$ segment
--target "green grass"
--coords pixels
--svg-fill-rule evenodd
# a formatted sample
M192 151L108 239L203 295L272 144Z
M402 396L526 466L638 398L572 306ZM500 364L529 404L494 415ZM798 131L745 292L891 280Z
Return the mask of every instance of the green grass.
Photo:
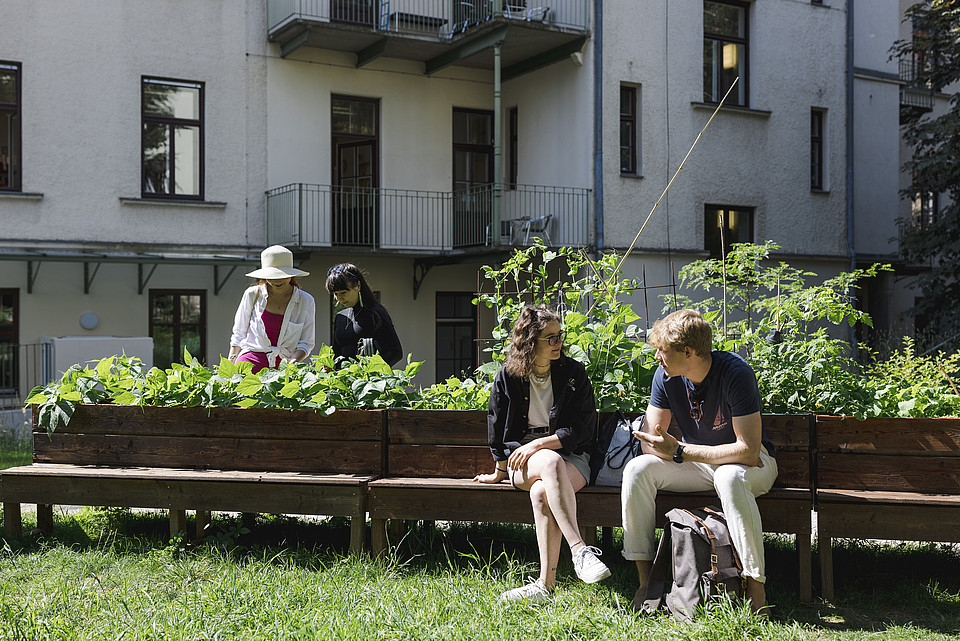
M32 443L28 440L20 440L14 439L5 434L0 434L0 469L5 469L11 467L30 464L32 460Z
M567 555L561 560L559 586L554 601L541 607L500 603L498 595L535 573L536 543L531 527L454 524L412 527L389 560L347 557L349 522L341 518L317 522L262 515L251 532L241 531L239 519L215 514L215 535L200 545L167 540L168 520L159 513L86 509L70 515L56 514L53 539L8 540L0 557L0 639L428 639L630 639L710 640L733 639L913 639L936 641L960 635L960 551L957 547L849 545L835 550L838 603L799 604L796 595L796 555L789 540L768 537L768 595L776 606L769 622L727 604L691 625L678 624L668 617L639 618L627 611L636 585L633 569L612 549L604 557L613 568L614 577L591 587L576 581Z

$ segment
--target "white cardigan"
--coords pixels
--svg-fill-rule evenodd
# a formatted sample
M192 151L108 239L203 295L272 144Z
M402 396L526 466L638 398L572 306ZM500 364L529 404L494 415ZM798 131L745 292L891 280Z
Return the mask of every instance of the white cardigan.
M299 348L309 356L315 345L315 304L313 296L296 287L284 313L277 346L272 346L267 334L261 317L267 302L266 285L255 285L248 288L243 295L235 316L230 345L241 347L241 354L248 352L263 352L267 354L268 362L271 368L276 367L277 358L290 359Z

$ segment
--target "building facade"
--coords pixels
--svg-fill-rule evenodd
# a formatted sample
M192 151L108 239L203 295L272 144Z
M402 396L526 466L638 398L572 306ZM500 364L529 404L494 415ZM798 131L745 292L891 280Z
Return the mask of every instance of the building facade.
M825 275L868 261L896 257L896 247L884 242L906 206L896 194L903 154L898 129L901 78L883 57L902 30L900 0L871 1L869 11L851 0L796 1L534 0L202 0L186 8L176 1L82 3L9 0L0 11L0 342L7 344L4 389L13 398L58 366L37 364L51 337L108 338L121 350L127 337L153 337L149 363L178 361L184 347L211 364L226 354L234 311L263 247L286 244L309 275L301 283L317 300L318 341L327 342L335 308L323 285L328 268L343 261L359 264L393 317L406 352L425 363L418 378L424 386L481 363L491 318L470 303L480 284L480 265L494 263L538 235L551 245L622 251L637 241L624 272L653 284L669 283L682 263L720 253L730 242L775 240L789 261ZM635 236L734 79L739 79L639 238ZM893 320L909 296L881 290L868 303L885 306Z

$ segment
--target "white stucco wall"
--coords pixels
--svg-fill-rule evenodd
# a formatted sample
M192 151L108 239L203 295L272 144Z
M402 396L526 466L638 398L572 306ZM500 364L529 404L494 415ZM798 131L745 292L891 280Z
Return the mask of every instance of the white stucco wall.
M716 116L637 244L650 250L703 251L703 205L709 203L755 207L755 240L773 239L789 253L834 256L846 253L844 182L845 13L841 7L820 7L784 0L753 3L749 11L749 111L728 110ZM692 104L702 100L702 4L617 0L604 6L604 241L607 246L627 247L713 110ZM621 81L642 86L642 179L619 176L619 89ZM812 193L809 186L810 108L827 109L829 193ZM618 21L618 16L642 16L644 20Z
M0 223L7 238L61 241L96 241L232 245L248 243L247 196L247 162L263 156L247 137L250 113L262 108L262 98L251 84L261 57L249 56L248 17L245 5L229 0L185 4L171 0L146 3L115 0L97 2L10 0L4 3L0 34L0 59L22 62L23 191L43 193L42 203L4 200L0 208ZM201 209L166 206L123 206L119 198L140 198L141 77L145 75L204 82L205 199L227 203L225 208Z

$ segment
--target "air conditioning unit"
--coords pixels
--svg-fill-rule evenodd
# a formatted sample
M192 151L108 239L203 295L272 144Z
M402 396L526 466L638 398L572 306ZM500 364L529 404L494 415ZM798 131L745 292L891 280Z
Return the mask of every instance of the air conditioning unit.
M51 359L52 371L44 373L44 380L51 380L60 376L74 364L89 365L91 361L98 361L109 356L120 355L139 358L147 368L153 366L153 339L149 337L87 336L63 336L61 337L42 337L40 342L50 344L52 353Z

